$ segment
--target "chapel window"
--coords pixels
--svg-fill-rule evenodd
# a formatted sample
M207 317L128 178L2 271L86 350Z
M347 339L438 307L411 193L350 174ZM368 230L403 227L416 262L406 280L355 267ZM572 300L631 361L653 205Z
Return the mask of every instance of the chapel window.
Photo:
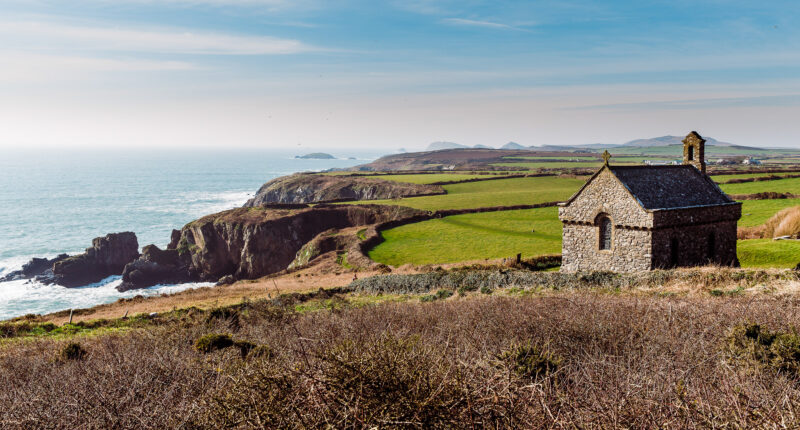
M602 216L599 220L598 224L599 228L599 250L610 250L612 242L612 226L611 221L607 216Z

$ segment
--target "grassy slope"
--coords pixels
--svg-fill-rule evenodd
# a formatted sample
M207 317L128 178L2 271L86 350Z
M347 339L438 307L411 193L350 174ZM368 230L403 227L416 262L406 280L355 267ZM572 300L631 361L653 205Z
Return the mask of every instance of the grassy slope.
M418 184L428 184L436 182L449 181L458 181L476 178L497 177L497 175L483 174L471 174L467 173L461 174L439 174L434 173L430 174L408 174L386 175L375 176L375 178L399 182L404 182Z
M554 201L561 201L570 197L585 182L580 179L553 177L533 177L531 178L522 178L502 179L487 181L446 185L447 195L406 198L398 200L383 200L360 202L359 203L396 204L426 210L459 209L498 206L506 206L532 204Z
M743 201L742 213L742 217L737 224L741 227L749 227L762 224L768 219L780 210L790 207L800 205L800 199L777 199L773 200L753 200Z
M370 251L369 255L373 260L391 265L444 263L482 259L508 257L521 252L524 257L561 253L561 225L557 217L557 207L546 208L459 215L407 225L384 231L385 242Z
M769 191L776 192L787 192L795 194L800 194L800 178L789 178L776 180L751 182L731 184L723 184L719 187L728 194L750 194Z
M399 227L384 232L385 242L369 253L374 260L393 265L443 263L477 259L506 257L520 252L527 256L555 253L560 252L560 226L555 208L527 211L517 211L462 215ZM581 179L546 177L530 178L502 179L480 182L446 185L448 195L409 198L398 201L375 201L384 204L399 204L426 210L456 209L538 203L566 199L584 183ZM741 261L745 267L793 267L800 258L791 255L795 250L800 251L800 247L788 242L754 241L740 241ZM761 224L781 209L800 204L800 199L743 201L742 218L738 224L743 227ZM787 191L800 193L800 178L750 183L723 185L723 190L732 193L751 193L763 191ZM427 174L423 175L393 175L398 181L413 177L420 183L454 179L461 174ZM537 229L537 233L530 233L531 228ZM579 163L554 163L559 165Z
M794 268L800 261L800 242L796 241L774 241L770 239L755 239L751 240L739 240L737 245L738 256L743 267L763 267Z

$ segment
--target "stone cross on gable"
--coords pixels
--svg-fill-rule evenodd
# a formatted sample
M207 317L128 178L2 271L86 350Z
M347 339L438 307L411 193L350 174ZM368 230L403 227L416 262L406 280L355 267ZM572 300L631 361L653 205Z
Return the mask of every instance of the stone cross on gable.
M606 149L602 155L603 161L604 159L604 164L607 165L609 164L609 160L611 157L611 155Z

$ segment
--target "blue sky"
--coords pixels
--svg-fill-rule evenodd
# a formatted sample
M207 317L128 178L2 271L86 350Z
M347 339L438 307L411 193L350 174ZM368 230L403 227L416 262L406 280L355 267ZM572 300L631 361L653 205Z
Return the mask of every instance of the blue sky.
M530 145L551 144L618 143L637 138L693 131L723 140L746 145L800 146L796 119L800 111L800 58L799 2L783 1L463 1L173 0L4 0L0 12L0 146L73 146L326 148L417 149L439 139L474 144L500 145L511 140Z

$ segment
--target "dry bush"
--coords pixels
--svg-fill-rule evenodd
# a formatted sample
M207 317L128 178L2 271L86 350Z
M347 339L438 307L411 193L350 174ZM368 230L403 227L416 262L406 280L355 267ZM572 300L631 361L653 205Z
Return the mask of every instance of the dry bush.
M800 235L800 206L789 207L778 212L770 218L763 224L759 226L739 228L737 235L738 239L747 239L770 238L785 236L796 236Z
M51 358L63 343L46 340L5 344L0 350L0 427L15 428L546 428L554 427L603 428L774 428L797 422L800 394L796 373L760 364L755 360L731 360L730 337L740 327L758 323L763 334L792 333L791 327L800 325L800 300L790 296L661 297L577 291L515 298L478 295L428 303L399 303L301 315L289 313L279 318L243 308L236 339L269 346L272 353L243 359L234 347L203 354L194 351L193 341L206 334L230 331L231 325L223 319L81 339L90 354L82 361L54 362ZM792 357L793 340L768 342L772 356Z

